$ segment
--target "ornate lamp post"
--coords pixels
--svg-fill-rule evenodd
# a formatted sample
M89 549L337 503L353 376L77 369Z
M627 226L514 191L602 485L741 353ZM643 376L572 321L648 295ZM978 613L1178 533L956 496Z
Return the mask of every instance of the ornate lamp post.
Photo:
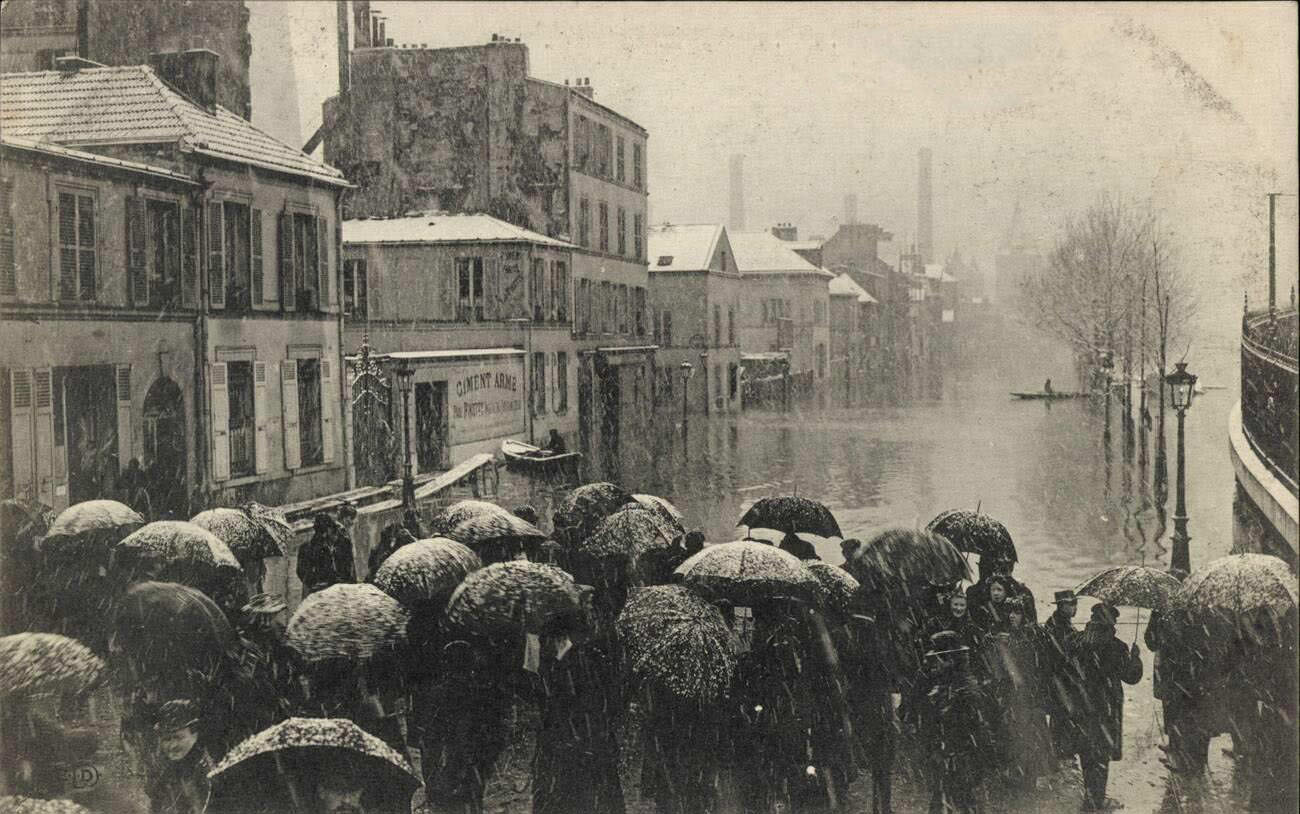
M694 368L689 361L682 361L679 368L682 374L682 425L683 439L685 440L687 435L688 419L688 383L693 373Z
M1175 371L1166 376L1171 402L1178 415L1176 502L1173 518L1174 526L1170 571L1181 578L1190 572L1190 557L1185 494L1184 417L1193 399L1197 376L1186 372L1186 362L1177 362Z
M414 370L408 361L401 361L395 371L399 390L402 399L404 436L403 455L404 462L402 486L402 503L404 509L415 509L415 500L411 453L410 402L409 397L412 389Z

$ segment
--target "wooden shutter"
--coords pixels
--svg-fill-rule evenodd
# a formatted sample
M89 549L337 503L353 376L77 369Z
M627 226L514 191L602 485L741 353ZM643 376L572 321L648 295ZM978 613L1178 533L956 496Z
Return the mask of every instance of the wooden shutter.
M196 308L197 296L199 260L198 231L199 211L193 207L182 207L180 212L181 222L181 307L186 308Z
M117 415L119 469L124 466L133 458L133 438L131 416L131 365L115 365L115 382Z
M297 362L293 359L286 359L281 364L282 406L282 424L285 465L287 469L293 470L301 467L301 457L299 417Z
M57 236L59 247L59 259L58 276L56 284L56 298L60 300L76 300L78 295L77 266L77 244L76 231L77 225L76 196L70 193L60 192L58 196L58 213Z
M332 463L334 459L334 431L337 424L336 417L336 412L339 401L339 393L335 382L333 367L330 359L322 358L320 362L320 387L322 455L322 463Z
M330 243L327 219L319 216L316 220L316 229L318 245L318 253L317 258L319 279L318 288L318 296L319 310L323 311L330 310L333 300L330 294L332 277L329 262L330 254L329 249Z
M209 370L211 431L212 445L212 477L214 481L224 481L230 479L229 401L227 365L223 362L211 363Z
M127 258L127 273L130 303L137 307L144 307L149 305L149 276L147 252L147 212L144 200L138 197L128 197L125 201L125 215Z
M13 182L12 178L0 179L0 297L15 297L17 293L15 254L15 233L11 207Z
M48 368L39 368L32 371L34 399L33 409L34 463L37 499L51 507L54 503L53 442L53 410L52 371Z
M255 441L255 470L259 475L269 471L269 451L268 424L270 418L267 397L267 362L255 361L253 365Z
M253 305L260 305L264 303L264 275L262 217L262 209L250 209L251 280L251 296Z
M279 244L279 265L281 300L281 306L284 311L291 311L296 310L296 287L295 260L293 242L293 214L283 211L279 216L278 240Z
M11 370L10 375L10 402L12 463L15 497L34 498L35 494L32 428L33 422L33 393L32 376L30 370Z
M211 307L215 309L224 309L227 283L226 278L227 271L224 247L224 227L223 206L221 202L210 202L207 208L208 217L209 289Z

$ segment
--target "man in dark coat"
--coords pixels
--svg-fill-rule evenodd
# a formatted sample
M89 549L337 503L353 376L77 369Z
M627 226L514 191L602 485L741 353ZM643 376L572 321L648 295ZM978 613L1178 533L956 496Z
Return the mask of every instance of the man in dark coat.
M950 811L972 814L977 810L976 792L984 767L984 757L989 747L986 715L988 704L969 666L969 650L953 631L942 631L930 637L930 650L925 653L925 693L920 702L920 733L929 765L931 792L929 811L933 814Z
M1077 612L1077 598L1071 590L1060 590L1054 594L1055 610L1041 627L1044 634L1043 640L1045 652L1045 704L1049 719L1049 728L1056 757L1073 759L1074 750L1070 740L1071 728L1068 721L1067 706L1069 673L1068 669L1067 644L1068 637L1076 631L1072 621Z
M1076 751L1084 778L1085 794L1082 811L1099 811L1116 806L1107 801L1106 792L1110 761L1122 759L1123 703L1122 683L1134 685L1141 679L1143 668L1137 643L1127 647L1115 635L1115 624L1118 619L1118 609L1100 602L1093 607L1091 618L1084 630L1070 635L1067 641L1068 660L1073 682L1070 712Z
M793 533L787 533L778 547L782 550L791 554L801 560L816 560L820 559L813 544L812 544Z
M351 539L344 526L322 511L315 516L313 538L299 550L296 572L302 584L304 597L335 584L356 582Z
M978 582L967 590L968 605L973 609L983 607L990 603L989 590L989 580L996 576L1001 578L1007 589L1008 598L1027 597L1029 603L1027 607L1031 609L1033 614L1028 621L1038 624L1037 610L1033 594L1025 584L1014 579L1012 575L1015 564L1015 560L1004 558L994 559L990 557L982 556L979 564L980 578Z
M399 548L418 539L408 529L405 525L391 524L383 529L380 535L380 541L371 552L368 558L368 571L367 582L373 583L376 573L386 560Z
M213 769L213 764L205 748L199 741L200 718L197 706L186 698L165 702L160 709L154 729L158 737L158 746L165 767L157 781L148 788L152 814L202 814L207 806L210 788L207 774Z

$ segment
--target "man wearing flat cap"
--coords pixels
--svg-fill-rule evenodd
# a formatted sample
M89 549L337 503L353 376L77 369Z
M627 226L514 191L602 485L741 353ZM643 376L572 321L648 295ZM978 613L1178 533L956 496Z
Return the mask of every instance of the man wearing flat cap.
M165 766L159 778L148 790L151 814L202 814L208 804L209 790L208 773L213 769L213 765L202 743L200 717L198 706L188 699L177 699L166 702L160 707L154 729L158 739L158 748Z

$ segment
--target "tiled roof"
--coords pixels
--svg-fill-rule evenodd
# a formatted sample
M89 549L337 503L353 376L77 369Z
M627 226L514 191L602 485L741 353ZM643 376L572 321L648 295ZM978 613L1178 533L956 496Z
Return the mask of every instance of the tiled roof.
M210 113L164 83L149 66L126 66L0 75L0 127L8 135L71 146L83 146L134 143L181 142L182 150L301 176L336 185L347 185L341 172L271 137L240 117L219 106Z
M343 243L348 244L391 243L411 243L415 244L469 242L525 242L564 249L574 249L574 245L514 225L486 214L451 214L433 212L396 218L351 219L343 222Z
M791 249L788 243L766 231L760 232L728 232L728 238L735 256L736 265L742 274L761 273L810 274L828 278L835 277L833 273L814 266Z
M828 283L829 296L855 296L858 303L870 304L878 302L847 273L842 273Z
M168 168L105 156L65 147L55 144L39 142L10 135L6 133L0 133L0 146L29 151L86 162L108 167L159 176L195 185L200 184L194 178Z
M723 229L720 224L691 224L687 225L666 224L651 227L647 236L647 251L650 272L703 271L708 270Z

